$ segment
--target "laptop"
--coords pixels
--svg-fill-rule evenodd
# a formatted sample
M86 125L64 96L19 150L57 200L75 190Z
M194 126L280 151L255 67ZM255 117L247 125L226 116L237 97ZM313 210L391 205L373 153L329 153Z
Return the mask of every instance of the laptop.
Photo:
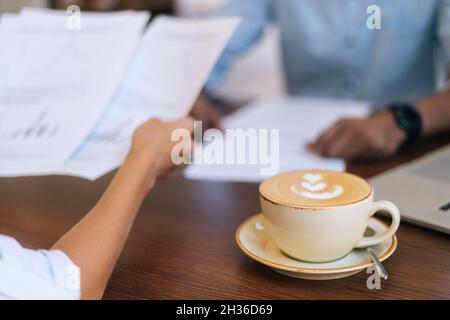
M370 179L375 191L375 200L383 199L391 201L399 207L403 221L405 221L438 231L450 234L450 145L412 162L401 166Z

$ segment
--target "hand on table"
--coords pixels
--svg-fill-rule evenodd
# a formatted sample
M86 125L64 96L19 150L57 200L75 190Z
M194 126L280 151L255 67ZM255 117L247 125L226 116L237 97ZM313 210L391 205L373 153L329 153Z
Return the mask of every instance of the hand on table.
M398 127L392 114L388 112L383 112L364 119L343 119L338 121L324 132L320 136L316 141L308 146L313 152L326 157L333 157L342 158L347 160L358 159L378 159L387 157L394 154L402 143L406 138L405 132Z

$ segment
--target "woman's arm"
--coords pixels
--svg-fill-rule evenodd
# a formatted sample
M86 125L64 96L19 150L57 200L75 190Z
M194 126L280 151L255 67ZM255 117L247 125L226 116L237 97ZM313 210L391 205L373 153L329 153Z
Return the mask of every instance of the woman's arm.
M139 128L135 133L133 140L133 145L124 163L102 197L94 208L76 225L51 247L63 251L81 269L81 299L98 299L102 297L104 290L133 224L134 220L144 198L155 182L157 177L165 173L174 166L170 158L171 151L174 144L171 140L172 131L178 128L188 129L191 133L193 129L193 122L189 119L179 120L179 121L164 123L157 120L151 120Z

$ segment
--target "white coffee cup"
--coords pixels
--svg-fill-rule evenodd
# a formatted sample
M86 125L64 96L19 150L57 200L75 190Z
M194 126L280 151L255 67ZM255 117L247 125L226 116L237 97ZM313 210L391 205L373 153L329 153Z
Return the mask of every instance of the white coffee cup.
M296 259L312 262L327 262L341 258L355 248L362 248L379 244L388 240L398 229L400 222L400 214L398 209L393 203L386 201L373 202L374 192L369 183L363 179L350 174L319 170L299 171L286 173L273 177L261 184L260 189L260 200L262 212L268 223L269 232L277 245L284 253ZM369 217L380 211L386 211L392 218L392 223L385 233L367 237L363 236L368 224ZM289 191L286 186L293 181L290 190L297 192L284 197ZM276 192L268 192L268 184L271 188L276 185ZM341 194L332 199L335 190L341 190ZM298 186L303 186L308 189L303 190L299 187L299 193L294 189ZM338 184L345 181L345 189ZM304 176L311 177L310 181L305 180ZM322 176L322 180L316 181L318 176ZM327 184L327 176L328 180L333 182ZM346 187L349 191L346 195Z

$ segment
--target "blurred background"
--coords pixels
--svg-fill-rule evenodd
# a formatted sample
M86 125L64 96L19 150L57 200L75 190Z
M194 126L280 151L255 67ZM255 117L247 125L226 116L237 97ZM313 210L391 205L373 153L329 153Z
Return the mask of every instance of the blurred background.
M216 93L217 97L228 102L233 105L239 105L255 99L276 97L285 94L285 87L283 77L280 50L278 43L279 36L277 26L271 25L267 29L258 46L255 47L235 61L233 66ZM0 0L0 12L17 12L24 6L47 7L61 9L66 9L69 5L76 4L83 10L90 11L106 11L131 9L152 11L153 15L167 14L191 17L206 15L225 5L227 0L13 0Z

